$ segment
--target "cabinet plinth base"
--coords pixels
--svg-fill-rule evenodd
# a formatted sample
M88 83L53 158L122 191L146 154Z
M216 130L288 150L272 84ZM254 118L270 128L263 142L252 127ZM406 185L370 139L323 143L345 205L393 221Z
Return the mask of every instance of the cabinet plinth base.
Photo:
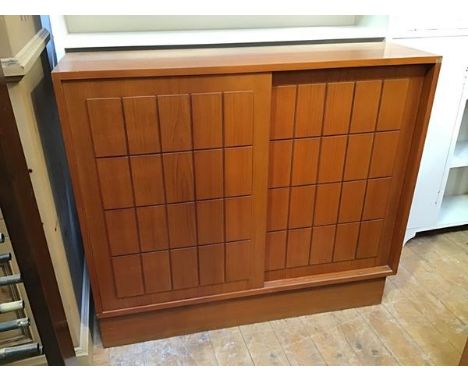
M383 295L385 281L385 277L376 279L310 288L228 300L182 307L101 319L99 321L104 348L192 333L202 331L290 317L376 304L380 303Z

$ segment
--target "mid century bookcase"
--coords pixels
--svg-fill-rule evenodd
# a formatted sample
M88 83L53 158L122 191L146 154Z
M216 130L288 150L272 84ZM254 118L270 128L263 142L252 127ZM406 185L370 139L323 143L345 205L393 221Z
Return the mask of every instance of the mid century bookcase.
M53 77L83 236L95 304L105 347L232 325L316 312L380 303L386 276L396 273L440 64L440 57L387 43L358 43L350 44L68 53L54 70Z

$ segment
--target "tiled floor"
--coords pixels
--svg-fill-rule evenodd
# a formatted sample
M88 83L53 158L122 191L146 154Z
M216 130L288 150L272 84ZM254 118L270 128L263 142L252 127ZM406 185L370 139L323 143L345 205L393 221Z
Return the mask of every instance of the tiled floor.
M299 317L231 328L106 349L96 344L94 363L98 365L432 365L457 365L468 334L468 231L459 231L415 238L404 247L398 275L387 278L384 299L381 305Z

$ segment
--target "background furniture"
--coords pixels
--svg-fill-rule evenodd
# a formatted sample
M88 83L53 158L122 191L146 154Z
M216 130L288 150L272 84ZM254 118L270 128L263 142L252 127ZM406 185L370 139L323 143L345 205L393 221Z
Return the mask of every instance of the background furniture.
M53 72L53 77L101 331L105 346L241 323L380 302L386 275L396 272L440 64L440 57L384 43L359 44L191 50L74 53L66 55Z

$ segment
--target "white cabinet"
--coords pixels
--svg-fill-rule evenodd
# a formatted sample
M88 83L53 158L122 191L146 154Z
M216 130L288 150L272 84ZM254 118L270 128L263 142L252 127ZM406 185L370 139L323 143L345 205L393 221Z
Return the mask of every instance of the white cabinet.
M465 84L468 64L468 36L446 36L442 37L394 38L394 42L404 45L432 52L443 56L442 65L427 136L419 174L406 234L407 240L414 236L417 232L446 227L460 225L468 223L468 112L466 106L467 92Z

